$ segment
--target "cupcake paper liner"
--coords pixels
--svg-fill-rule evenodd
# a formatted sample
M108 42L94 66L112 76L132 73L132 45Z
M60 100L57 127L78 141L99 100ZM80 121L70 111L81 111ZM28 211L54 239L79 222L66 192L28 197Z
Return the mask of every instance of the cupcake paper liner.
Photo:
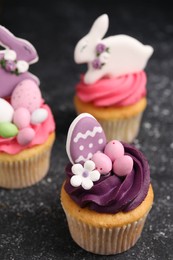
M27 157L27 153L23 157L21 151L21 156L18 157L18 159L13 160L11 156L9 160L8 159L4 160L0 160L0 187L7 188L22 188L30 186L36 183L42 179L44 178L47 173L49 168L51 151L54 139L54 137L49 144L46 143L42 145L42 149L40 149L31 155ZM34 149L34 146L33 148L30 149Z
M82 222L73 217L65 211L66 215L68 224L71 235L73 239L79 246L87 251L97 254L104 255L108 255L120 253L125 251L129 249L134 246L140 237L147 217L148 213L143 217L136 221L130 224L119 227L105 228L107 227L96 227Z
M101 120L97 119L98 121L101 125L104 131L108 141L115 139L126 142L130 143L137 137L139 130L143 113L143 112L140 113L132 117L128 118L112 120Z

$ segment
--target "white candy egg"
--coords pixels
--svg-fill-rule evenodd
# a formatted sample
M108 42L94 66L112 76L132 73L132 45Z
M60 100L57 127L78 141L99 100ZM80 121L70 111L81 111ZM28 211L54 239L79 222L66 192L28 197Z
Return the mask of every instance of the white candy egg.
M12 106L5 100L1 98L0 99L0 122L12 122L13 114L14 114L14 110Z
M32 113L31 118L31 124L35 124L33 125L39 124L43 122L47 119L48 115L48 111L47 110L43 108L38 108L40 109L37 109Z

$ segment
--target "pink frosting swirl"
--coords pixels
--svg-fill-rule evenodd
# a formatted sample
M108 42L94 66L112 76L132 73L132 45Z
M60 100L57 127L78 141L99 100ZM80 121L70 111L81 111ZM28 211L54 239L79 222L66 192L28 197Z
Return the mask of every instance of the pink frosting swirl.
M140 71L142 72L131 74L126 75L119 77L107 78L103 78L93 84L89 85L85 84L83 80L83 76L82 75L81 80L76 86L77 96L84 102L92 102L96 106L116 106L118 107L131 105L139 101L142 97L146 96L146 83L147 81L145 71Z
M8 154L16 154L28 148L30 148L36 145L42 144L47 140L49 136L55 129L55 122L51 111L48 105L44 104L41 107L47 110L48 112L48 118L42 123L38 125L29 125L34 129L35 133L36 133L34 138L31 143L27 144L29 145L22 146L17 142L16 137L12 138L8 138L8 139L0 137L0 152L4 152Z

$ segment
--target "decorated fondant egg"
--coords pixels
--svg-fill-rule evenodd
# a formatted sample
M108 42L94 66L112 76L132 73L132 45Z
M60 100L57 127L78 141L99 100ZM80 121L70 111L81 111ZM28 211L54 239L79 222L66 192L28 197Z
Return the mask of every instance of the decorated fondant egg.
M21 129L26 127L29 126L30 122L30 113L28 109L21 107L22 108L17 108L19 109L15 110L13 118L13 121L18 128Z
M105 174L109 173L112 169L112 162L110 158L105 154L101 152L96 152L91 159L92 159L92 160L95 164L96 168L101 174Z
M14 90L11 97L11 103L15 110L16 109L20 107L23 107L27 109L32 113L35 110L40 107L41 103L41 93L39 88L37 84L32 80L26 79L28 80L24 80L19 83Z
M11 122L13 117L14 110L12 106L5 100L1 98L0 99L0 122Z
M37 109L32 113L31 118L31 123L35 125L39 124L43 122L47 119L48 115L48 111L46 109L42 108L39 108Z
M103 130L101 126L98 122L94 117L87 113L82 113L73 121L69 129L67 137L66 149L68 157L72 163L83 163L87 160L92 158L93 154L94 154L99 151L103 152L103 150L106 144L106 138Z

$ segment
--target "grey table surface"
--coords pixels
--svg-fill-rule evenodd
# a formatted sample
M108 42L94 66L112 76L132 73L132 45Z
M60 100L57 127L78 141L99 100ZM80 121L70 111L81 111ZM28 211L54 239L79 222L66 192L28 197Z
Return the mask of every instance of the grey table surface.
M10 190L0 189L0 260L26 260L85 259L121 259L173 260L173 161L173 22L173 15L168 1L106 1L102 0L74 1L67 0L61 1L24 1L20 0L12 1L0 1L0 23L12 31L16 36L24 38L33 43L37 49L40 59L38 63L31 66L31 72L35 73L40 79L41 83L40 87L44 98L51 107L56 121L56 141L53 148L49 173L42 181L32 187L20 190ZM148 79L147 87L148 91L148 105L143 117L139 135L133 143L145 154L149 161L151 169L151 180L155 194L154 204L147 221L141 238L133 248L125 253L109 257L94 255L83 250L73 242L68 231L67 223L60 202L60 188L65 177L64 168L68 160L65 149L66 137L69 125L76 116L73 104L73 96L75 92L75 85L79 79L79 75L86 69L85 65L78 65L74 63L73 56L74 47L77 42L89 29L93 21L103 13L108 13L110 20L110 25L107 35L126 34L133 36L145 44L153 45L155 51L146 68Z

